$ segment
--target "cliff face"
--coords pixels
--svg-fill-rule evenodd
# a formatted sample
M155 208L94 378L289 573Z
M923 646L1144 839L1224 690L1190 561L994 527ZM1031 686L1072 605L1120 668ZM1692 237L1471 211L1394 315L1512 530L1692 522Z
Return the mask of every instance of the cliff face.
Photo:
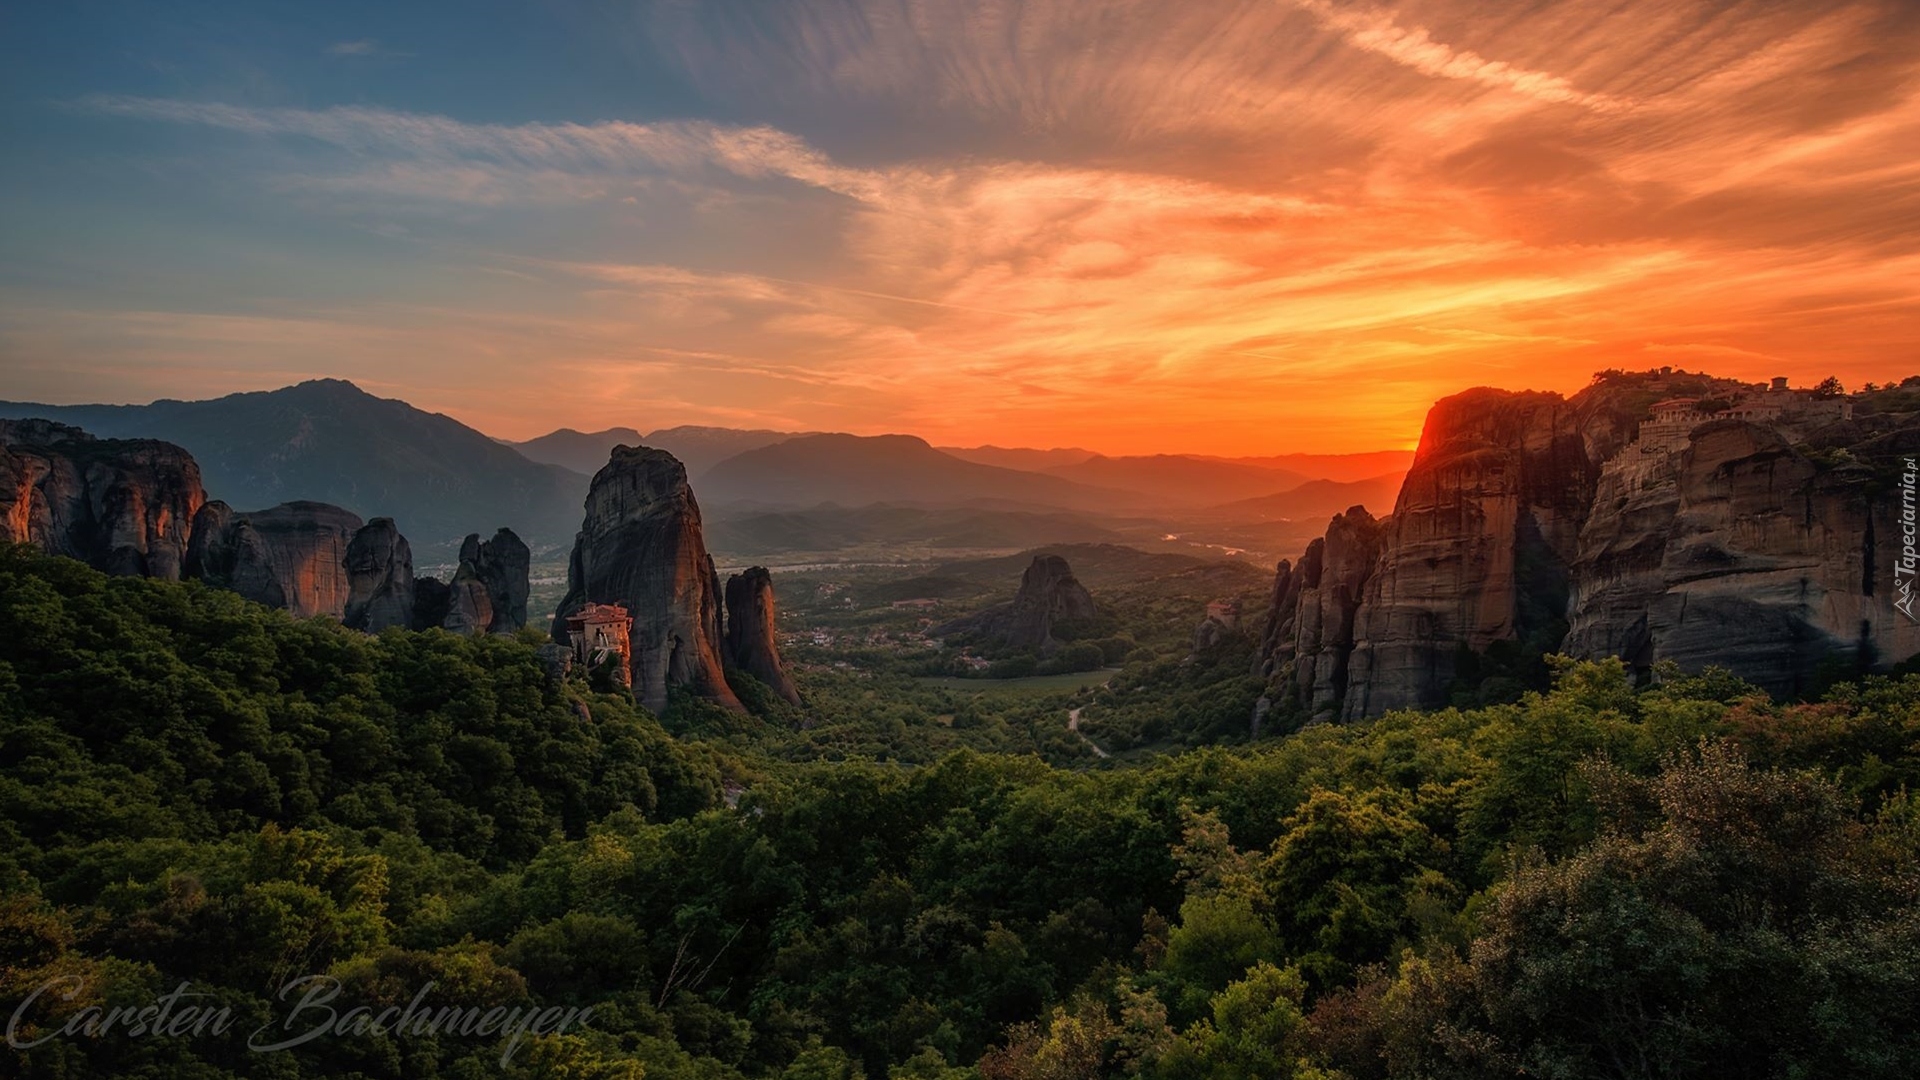
M1054 554L1036 557L1024 573L1013 603L1007 643L1015 647L1031 647L1046 652L1058 645L1052 632L1057 621L1068 619L1092 619L1098 614L1094 600L1073 574L1067 560Z
M1418 453L1394 506L1378 565L1357 614L1349 687L1340 711L1348 718L1372 716L1393 708L1442 704L1461 648L1483 652L1492 642L1558 634L1557 620L1563 619L1571 564L1603 461L1630 438L1633 421L1608 394L1585 396L1568 401L1555 394L1474 390L1439 402L1430 413Z
M346 549L345 558L349 592L343 615L345 625L372 633L394 626L409 628L413 622L416 591L410 546L391 518L377 517L354 534Z
M500 529L489 542L471 534L463 547L457 590L428 578L415 583L410 548L391 518L377 518L363 527L359 516L337 506L301 500L254 512L236 512L223 501L207 501L195 460L177 445L146 439L97 439L76 428L44 420L0 420L0 540L35 544L50 553L77 558L107 572L170 579L192 577L230 589L258 603L287 609L297 616L330 615L373 633L390 626L421 628L446 624L456 628L509 634L526 623L530 550L510 529Z
M205 504L195 518L187 561L187 575L230 589L255 602L287 609L297 617L321 615L343 618L352 589L347 563L348 546L363 524L357 514L329 504L297 501L260 511L237 512L218 500Z
M482 541L478 533L468 535L462 545L459 566L450 585L449 608L442 623L450 630L510 634L526 625L530 566L530 549L511 529L500 528L491 540Z
M1058 555L1037 555L1024 573L1013 601L935 627L929 632L938 637L965 633L977 634L1016 648L1036 649L1044 654L1054 651L1060 644L1052 632L1062 619L1093 619L1099 614L1095 601L1074 575L1067 561Z
M1276 694L1269 696L1268 705L1280 704L1320 721L1338 717L1349 688L1357 618L1363 597L1373 577L1389 522L1373 518L1364 507L1356 506L1333 519L1325 537L1312 542L1297 567L1283 561L1277 574L1275 595L1255 663L1255 674L1268 678Z
M787 701L799 705L800 696L779 655L775 633L775 604L770 574L764 567L752 567L727 579L724 593L726 610L725 629L726 660L736 668L754 676Z
M0 421L0 536L11 542L33 543L49 553L74 557L109 573L177 579L182 575L193 518L206 501L198 466L186 452L173 444L147 439L99 440L74 427L42 420Z
M1822 662L1872 667L1920 652L1920 629L1891 607L1892 538L1899 536L1897 494L1886 494L1888 463L1920 442L1920 415L1852 421L1839 401L1684 374L1608 381L1573 397L1476 389L1436 403L1391 516L1379 523L1349 510L1297 562L1280 564L1254 670L1271 681L1266 703L1318 719L1371 717L1394 708L1444 705L1461 656L1504 642L1583 657L1622 656L1641 669L1669 659L1691 670L1716 663L1776 693L1804 690Z
M1920 626L1892 607L1892 557L1899 544L1899 492L1882 492L1873 468L1856 458L1823 468L1773 426L1724 419L1698 427L1683 445L1659 446L1608 464L1594 514L1582 534L1565 649L1576 655L1618 655L1642 669L1668 659L1690 670L1716 663L1779 695L1808 690L1824 660L1864 669L1920 652Z
M567 591L556 612L554 639L566 643L566 618L590 602L623 604L631 615L632 687L640 703L657 713L665 708L669 685L687 686L694 694L736 711L745 711L723 677L720 590L713 563L704 545L700 513L681 463L662 450L621 445L595 476L586 501L586 513L570 559Z

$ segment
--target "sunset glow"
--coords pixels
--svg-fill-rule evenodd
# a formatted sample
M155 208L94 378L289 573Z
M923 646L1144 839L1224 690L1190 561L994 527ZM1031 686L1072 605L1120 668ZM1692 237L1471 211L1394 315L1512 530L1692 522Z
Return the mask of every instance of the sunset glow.
M836 3L562 5L558 25L533 38L463 8L404 16L340 7L262 43L210 16L203 38L49 12L13 17L4 108L15 149L0 166L7 259L0 289L4 397L59 402L201 397L333 375L517 440L555 429L685 424L919 434L937 443L1241 454L1410 447L1434 398L1476 385L1573 391L1600 368L1682 367L1753 379L1885 381L1920 369L1920 9L1909 3L1570 2L1517 6L1427 0L1379 5L1300 0L925 5L845 0Z

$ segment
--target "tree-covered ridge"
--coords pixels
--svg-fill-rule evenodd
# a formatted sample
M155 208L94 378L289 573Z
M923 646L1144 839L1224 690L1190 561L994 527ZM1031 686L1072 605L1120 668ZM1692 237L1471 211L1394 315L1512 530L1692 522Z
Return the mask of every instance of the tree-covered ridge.
M528 641L390 632L375 638L285 616L200 586L117 579L20 550L0 554L0 995L11 1006L58 974L84 975L87 995L34 1013L36 1037L89 1002L145 1003L186 979L233 1008L245 1033L286 1012L274 994L290 977L328 973L354 1003L401 1004L430 980L450 1003L596 1006L588 1027L529 1039L503 1071L498 1039L336 1037L274 1055L248 1053L243 1038L56 1038L9 1055L7 1074L34 1077L919 1077L1910 1076L1920 1043L1905 1009L1920 993L1920 816L1906 792L1920 775L1920 677L1840 685L1818 704L1780 705L1711 673L1635 691L1618 664L1561 664L1552 690L1510 705L1412 714L1090 772L1054 767L1037 758L959 749L925 765L804 760L807 733L704 733L698 711L666 716L678 739L625 699L547 680ZM832 712L848 725L885 704L849 680L808 686L848 695Z

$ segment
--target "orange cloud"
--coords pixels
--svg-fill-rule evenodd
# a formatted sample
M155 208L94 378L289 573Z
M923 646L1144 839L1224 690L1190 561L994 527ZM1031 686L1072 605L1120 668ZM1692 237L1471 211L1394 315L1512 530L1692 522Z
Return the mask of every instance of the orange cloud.
M0 314L0 342L42 358L46 373L83 348L176 370L198 349L220 371L343 373L356 364L404 395L512 437L571 427L699 422L920 433L937 442L1082 445L1115 452L1351 451L1412 445L1429 401L1475 384L1574 390L1600 367L1681 364L1747 377L1885 379L1912 373L1920 356L1920 76L1920 15L1899 3L1769 5L1575 0L1485 18L1485 6L1442 0L1371 6L1309 0L1193 5L909 5L848 1L771 7L762 34L727 33L685 5L645 9L652 38L676 43L668 61L754 122L473 124L381 109L269 109L125 98L93 99L94 111L332 148L266 180L326 211L406 215L435 200L478 214L538 211L597 241L573 248L517 234L419 242L441 265L437 302L408 298L259 314L266 323L39 308ZM848 112L892 139L876 140L837 119ZM535 388L503 399L500 383Z

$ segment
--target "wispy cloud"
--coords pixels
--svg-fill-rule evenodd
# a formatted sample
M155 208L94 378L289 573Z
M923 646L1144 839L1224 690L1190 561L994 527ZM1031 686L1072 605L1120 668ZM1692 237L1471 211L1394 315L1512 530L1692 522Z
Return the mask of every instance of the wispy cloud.
M577 172L687 171L713 166L742 177L780 176L853 197L876 201L885 194L870 173L841 167L797 137L769 127L738 127L697 121L650 124L610 121L594 123L468 124L445 117L354 106L318 110L246 107L220 103L101 95L82 99L81 106L100 112L175 123L200 125L262 136L299 136L360 153L383 153L438 160L475 160Z
M713 403L771 425L919 431L943 439L1235 451L1390 446L1410 440L1429 401L1473 382L1575 388L1595 369L1690 354L1734 375L1825 373L1882 380L1920 345L1920 167L1906 148L1920 138L1920 15L1893 0L1734 6L1698 0L1557 0L1489 14L1465 0L1351 6L1328 0L1115 1L1094 7L1057 0L931 5L882 0L804 0L743 10L637 0L641 62L667 64L739 122L599 119L505 124L365 106L301 109L128 97L86 98L91 112L243 136L214 140L234 187L359 224L403 222L433 295L465 298L432 311L379 295L301 332L405 366L408 354L478 357L503 379L551 369L594 389L511 424L512 435L585 419L630 422L594 397L609 388L638 402ZM124 323L114 346L185 364L197 333L214 354L276 347L219 321L160 323ZM36 357L99 343L79 310L33 321Z
M1327 26L1338 31L1349 45L1381 56L1431 77L1469 81L1512 91L1543 102L1571 104L1606 112L1630 108L1631 102L1613 96L1580 91L1565 78L1547 72L1531 70L1436 41L1426 28L1401 26L1385 13L1338 6L1328 0L1291 0Z

